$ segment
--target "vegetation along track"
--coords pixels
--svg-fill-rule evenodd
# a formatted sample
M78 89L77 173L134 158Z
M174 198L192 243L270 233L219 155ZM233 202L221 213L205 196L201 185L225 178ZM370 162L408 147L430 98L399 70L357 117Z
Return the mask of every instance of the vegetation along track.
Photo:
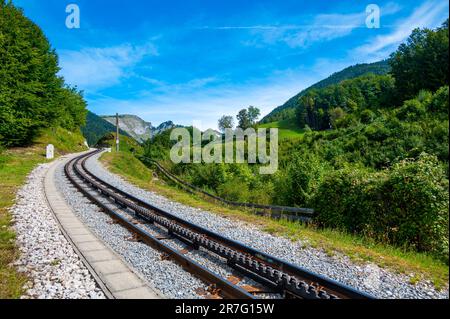
M86 167L85 162L92 156L101 151L99 150L72 159L65 167L65 174L72 184L81 192L104 211L134 234L143 242L163 252L189 272L215 288L223 298L256 298L257 294L248 292L230 281L217 275L176 249L163 242L160 238L151 234L141 226L120 214L104 202L105 198L119 208L132 212L136 218L164 229L170 238L179 240L197 250L202 249L224 261L230 267L264 287L266 291L278 294L285 298L320 299L372 299L373 297L337 282L291 264L215 233L184 220L137 198L113 186L92 174Z

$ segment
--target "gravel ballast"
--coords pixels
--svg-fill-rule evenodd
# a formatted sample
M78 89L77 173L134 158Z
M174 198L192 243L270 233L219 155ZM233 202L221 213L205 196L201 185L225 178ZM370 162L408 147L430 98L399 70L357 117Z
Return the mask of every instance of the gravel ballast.
M105 299L104 295L89 272L62 233L52 211L48 206L44 193L43 180L51 164L44 164L37 167L29 176L27 182L17 193L16 204L10 209L14 219L14 226L17 236L17 244L22 255L14 264L20 271L26 273L29 279L22 299Z
M131 233L123 227L115 222L106 214L102 212L86 198L73 187L64 174L64 165L60 165L55 172L56 183L57 187L73 210L76 215L90 228L93 233L115 252L142 278L147 281L150 287L157 291L166 298L181 299L185 298L190 299L196 299L201 298L199 291L206 292L207 286L198 279L188 273L175 263L167 259L158 251L143 243L135 241ZM116 209L120 214L126 215L117 208Z
M319 249L308 247L307 243L299 241L295 242L263 232L255 226L242 222L228 219L203 210L180 204L154 193L135 187L118 176L109 172L98 160L100 154L93 157L87 161L87 167L92 173L116 187L175 215L196 224L234 240L238 241L257 249L340 282L371 294L379 298L428 299L432 298L449 299L448 288L437 292L431 282L423 281L414 285L410 283L412 277L402 274L397 274L379 267L373 263L359 264L354 263L347 257L340 254L329 255ZM142 261L147 264L151 264L151 260Z

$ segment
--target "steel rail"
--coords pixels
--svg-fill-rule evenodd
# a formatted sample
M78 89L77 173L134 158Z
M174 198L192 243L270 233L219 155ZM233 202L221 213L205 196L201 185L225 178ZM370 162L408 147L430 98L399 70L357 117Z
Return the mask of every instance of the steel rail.
M144 229L133 223L110 208L84 188L80 183L78 183L70 172L79 160L81 158L75 158L65 165L65 174L71 183L85 196L92 202L101 208L106 213L131 232L137 234L141 240L150 246L165 253L178 263L182 268L196 276L206 283L213 285L219 289L221 295L226 298L235 299L255 299L255 296L241 288L218 276L191 259L185 256L180 252L165 244L149 233ZM88 183L91 183L82 177L74 170L76 174ZM87 154L91 156L97 152Z
M336 298L367 299L372 299L373 297L337 282L276 258L247 246L219 235L175 216L115 187L91 173L86 167L85 163L88 158L98 153L98 151L77 159L81 162L82 173L75 164L75 171L93 187L112 199L118 204L132 210L140 217L164 227L171 234L197 248L202 247L226 259L229 265L264 285L278 292L282 293L287 297L298 297L308 299L332 299ZM85 172L89 176L83 176Z

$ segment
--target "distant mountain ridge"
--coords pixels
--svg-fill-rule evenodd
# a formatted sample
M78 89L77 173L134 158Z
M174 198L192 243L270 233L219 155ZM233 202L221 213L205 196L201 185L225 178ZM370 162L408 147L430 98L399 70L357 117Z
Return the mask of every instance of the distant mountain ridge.
M108 133L116 132L116 126L103 119L99 116L89 111L87 115L86 121L86 125L81 128L83 134L87 141L90 146L95 146L99 140L103 137ZM121 129L119 133L125 136L130 137L128 133Z
M152 138L152 130L153 128L151 123L147 122L135 115L125 114L127 115L119 115L119 128L126 132L132 137L141 143L147 140ZM100 117L115 126L116 124L116 116L102 116Z
M168 121L161 123L158 127L154 127L151 122L147 122L136 115L131 115L127 114L125 115L119 115L119 127L129 135L141 143L153 137L173 128L178 127L172 121ZM115 126L116 124L116 116L101 116L102 119L106 121Z
M378 75L383 75L390 72L389 59L369 64L358 64L351 66L333 74L327 78L302 91L298 94L290 99L284 104L278 107L260 121L263 123L268 123L287 119L293 116L295 107L299 99L311 90L324 88L334 84L337 84L345 80L355 78L370 73Z
M159 135L160 134L166 131L180 126L174 124L172 121L167 121L162 123L158 126L159 127L153 128L152 133L153 131L153 136Z

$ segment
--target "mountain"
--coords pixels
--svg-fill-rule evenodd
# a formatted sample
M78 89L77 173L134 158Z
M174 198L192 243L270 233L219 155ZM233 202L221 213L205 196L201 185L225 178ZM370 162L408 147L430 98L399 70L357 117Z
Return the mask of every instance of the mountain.
M368 64L358 64L347 68L339 72L333 74L329 77L304 90L289 100L283 105L276 108L268 115L261 120L261 123L268 123L288 119L293 117L295 112L295 107L299 99L313 89L319 89L327 87L331 85L336 84L348 79L352 79L370 73L378 75L383 75L390 72L389 60L384 60L379 62Z
M139 142L143 142L147 140L152 138L152 132L153 128L151 123L145 121L137 116L133 115L119 115L119 127L126 132L132 137L136 139ZM115 126L116 124L116 116L102 116L102 118L110 123Z
M151 123L145 121L137 116L133 115L119 115L119 127L124 131L128 133L127 135L132 137L141 143L158 135L166 131L180 126L175 124L171 121L164 122L157 127L153 127ZM106 121L115 126L116 122L116 116L102 116L102 119Z
M86 121L86 125L81 128L83 134L87 141L90 146L96 145L99 140L108 133L116 132L116 127L112 124L105 120L99 116L91 112L88 112ZM129 137L131 136L126 132L120 129L120 134Z
M152 129L153 136L159 135L160 134L166 131L174 128L179 126L175 125L172 121L168 121L161 124L157 127Z

